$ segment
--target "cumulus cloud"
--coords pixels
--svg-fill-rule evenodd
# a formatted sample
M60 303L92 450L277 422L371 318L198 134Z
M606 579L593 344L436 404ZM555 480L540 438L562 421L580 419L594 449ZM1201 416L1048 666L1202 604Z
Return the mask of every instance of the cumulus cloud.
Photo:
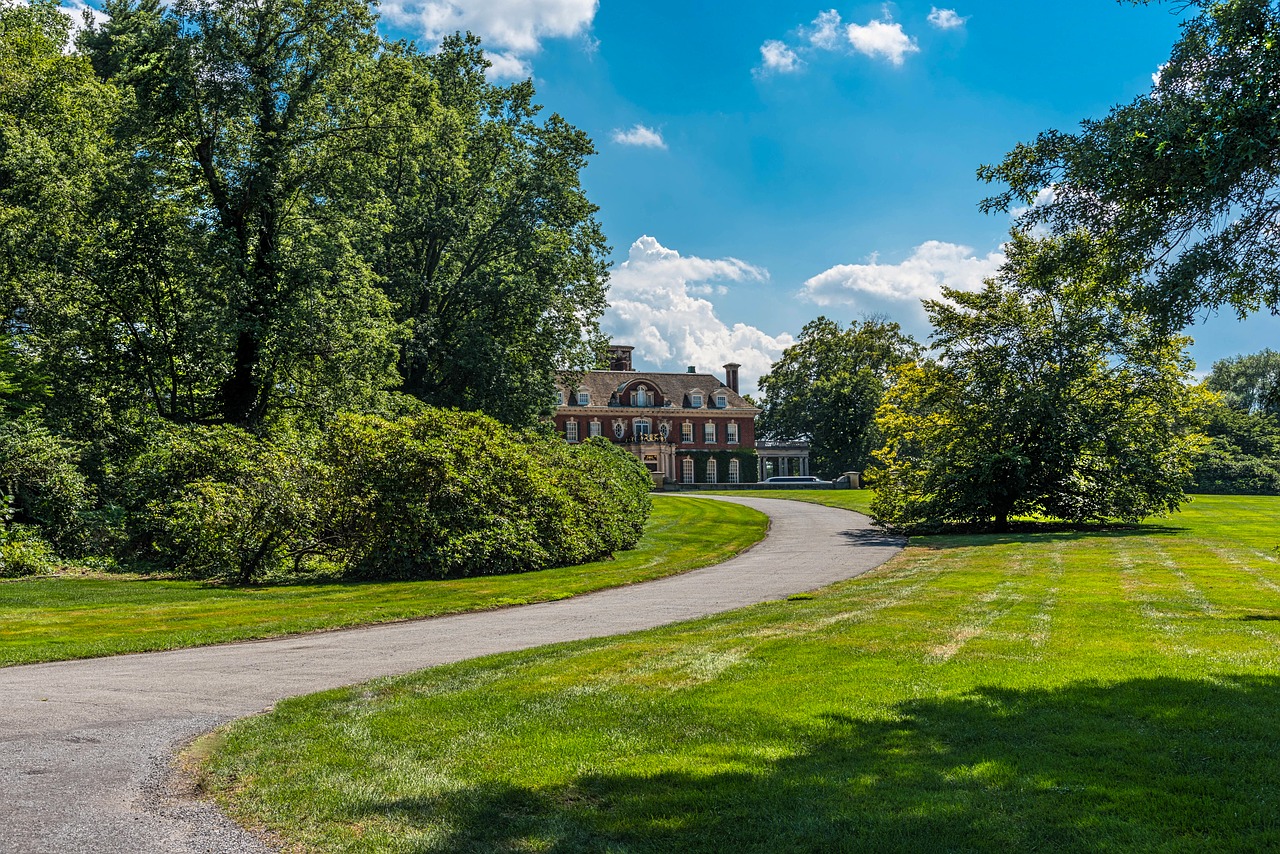
M642 124L637 124L627 130L615 129L612 136L614 142L624 145L630 146L666 149L667 145L659 131Z
M881 307L885 304L940 298L943 285L964 290L978 290L986 278L993 276L1005 260L1005 255L998 250L979 257L971 247L939 241L928 241L916 247L908 258L897 264L879 264L874 260L865 264L848 264L835 266L807 280L802 292L806 298L821 306L852 305L864 308Z
M815 47L822 49L833 50L839 45L841 40L840 27L842 21L839 13L835 9L822 12L816 17L807 33L808 41Z
M900 24L887 20L874 20L865 25L849 24L846 29L846 37L853 49L871 58L886 59L894 65L901 66L907 54L918 52L919 47L915 39L907 35Z
M761 65L757 69L757 73L791 73L799 70L803 65L795 51L788 47L784 42L777 40L768 40L760 48L762 59Z
M427 42L435 42L457 31L471 31L482 37L487 51L494 51L490 75L496 77L519 77L528 75L528 58L537 53L544 39L586 36L598 9L599 0L387 0L381 4L381 12L389 21L414 30Z
M931 25L944 30L963 28L969 17L962 17L954 9L941 9L937 7L932 7L927 19Z
M727 362L741 363L741 391L753 392L757 380L794 340L788 333L773 336L755 327L740 323L728 324L718 316L715 306L704 295L727 293L726 283L767 280L768 271L735 258L711 259L683 255L660 244L653 236L641 236L630 248L628 259L616 268L611 278L610 306L601 325L615 343L635 345L637 358L662 370L679 371L692 364L702 371L718 371Z

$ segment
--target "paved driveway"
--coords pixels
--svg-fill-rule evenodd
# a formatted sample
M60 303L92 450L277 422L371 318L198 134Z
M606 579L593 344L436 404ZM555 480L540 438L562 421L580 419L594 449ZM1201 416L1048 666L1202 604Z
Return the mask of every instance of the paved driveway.
M790 500L705 497L709 500L731 500L762 510L772 518L769 536L753 549L725 563L673 577L542 604L364 628L202 648L0 669L0 852L94 852L251 852L267 850L207 805L174 792L170 763L175 746L224 722L261 711L280 699L484 655L645 629L780 598L857 576L887 560L901 548L901 541L876 531L865 516Z

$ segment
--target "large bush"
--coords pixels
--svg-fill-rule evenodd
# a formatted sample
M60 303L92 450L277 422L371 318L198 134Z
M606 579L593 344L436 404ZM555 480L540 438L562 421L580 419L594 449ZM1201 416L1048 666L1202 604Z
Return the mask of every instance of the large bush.
M573 449L552 435L512 430L481 414L430 409L421 414L390 421L374 416L344 416L328 432L320 455L331 476L322 540L330 544L355 576L387 578L439 577L517 572L588 561L636 544L648 515L649 476L637 460L602 443L589 442Z
M74 446L49 432L31 413L16 419L0 418L0 497L6 498L5 514L0 526L21 525L38 529L49 542L62 551L76 550L81 530L81 514L90 503L92 492L86 480L77 468L77 452Z
M648 516L650 477L639 461L601 439L570 447L553 434L515 430L481 414L426 409L394 418L366 415L344 415L306 442L285 431L263 439L233 427L163 427L111 474L111 496L125 525L120 538L122 555L199 578L221 577L247 583L269 575L323 569L361 578L425 578L518 572L591 561L637 544Z

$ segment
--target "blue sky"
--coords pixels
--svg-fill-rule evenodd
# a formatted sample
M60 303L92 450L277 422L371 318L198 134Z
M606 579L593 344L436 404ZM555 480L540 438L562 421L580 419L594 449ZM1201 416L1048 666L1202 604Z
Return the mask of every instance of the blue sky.
M619 343L633 343L640 367L667 369L740 362L748 388L809 320L821 314L844 321L885 313L923 340L929 330L918 299L936 293L939 282L974 287L998 265L1009 217L980 214L976 204L993 189L976 181L975 170L1047 128L1068 129L1148 90L1178 33L1178 3L1133 6L1109 0L928 3L731 2L696 0L384 0L382 10L385 31L430 45L446 32L467 28L481 36L495 62L492 77L533 76L540 103L589 133L599 149L583 178L613 248L612 306L603 324ZM1277 345L1280 320L1264 315L1240 324L1231 312L1194 326L1194 355L1202 371L1215 359Z

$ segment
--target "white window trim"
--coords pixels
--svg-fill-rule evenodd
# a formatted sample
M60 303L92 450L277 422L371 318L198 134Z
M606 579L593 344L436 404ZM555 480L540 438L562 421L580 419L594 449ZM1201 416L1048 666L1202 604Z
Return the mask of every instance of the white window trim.
M577 405L582 406L590 406L590 393L585 391L577 391Z
M705 422L703 426L703 444L718 444L718 432L716 422L711 422Z
M706 474L706 482L713 484L718 482L718 466L715 459L709 459L707 463Z
M589 421L588 432L589 437L597 437L601 435L601 424L598 420Z
M701 392L690 392L690 404L691 408L703 408L703 396Z
M726 444L739 444L739 431L737 422L729 422L726 426Z
M566 440L571 443L577 443L579 439L578 421L574 420L568 420L565 425L565 432Z
M736 459L729 460L728 477L728 483L735 484L740 483L740 462Z
M727 395L716 395L715 399L716 403L716 407L722 409L727 408Z
M681 483L693 483L695 474L693 460L688 458L685 458L682 463L682 472Z
M692 422L684 422L681 426L681 441L684 442L690 443L694 442L695 429Z

